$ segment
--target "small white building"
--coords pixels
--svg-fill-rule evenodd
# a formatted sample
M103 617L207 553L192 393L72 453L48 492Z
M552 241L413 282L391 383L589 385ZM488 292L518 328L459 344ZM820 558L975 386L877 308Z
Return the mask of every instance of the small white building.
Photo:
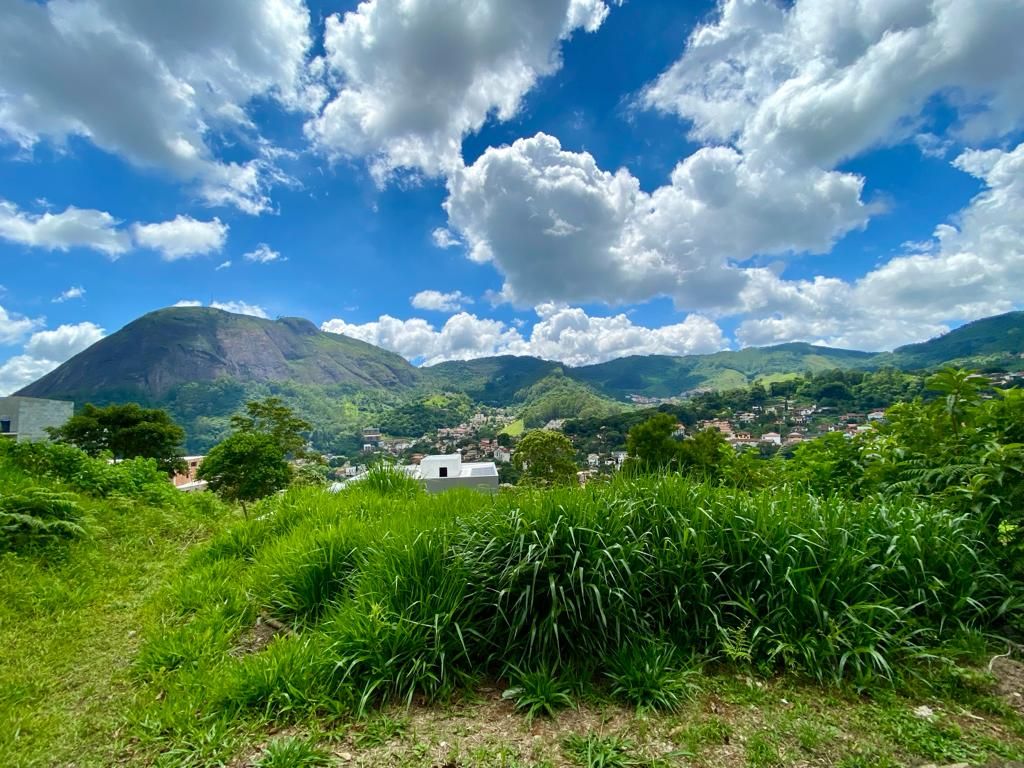
M774 432L767 432L762 435L760 439L763 442L773 444L777 446L781 445L782 441L782 437L780 433Z
M418 465L404 465L394 468L421 482L428 492L436 493L455 488L468 488L492 494L497 491L499 483L497 467L494 462L463 462L461 453L424 456ZM329 489L335 493L351 483L357 483L366 476L365 472L348 480L332 484Z
M496 462L501 463L507 463L511 461L512 451L508 448L503 446L499 446L494 449L493 455Z

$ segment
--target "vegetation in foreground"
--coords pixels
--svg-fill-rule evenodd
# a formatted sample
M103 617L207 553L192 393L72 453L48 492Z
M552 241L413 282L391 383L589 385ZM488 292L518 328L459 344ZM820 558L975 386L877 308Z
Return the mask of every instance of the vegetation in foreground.
M134 460L110 465L67 446L0 443L0 756L4 766L105 765L115 764L125 745L124 718L136 692L131 670L154 596L165 586L169 574L181 567L190 547L227 523L231 513L211 495L187 496L176 492L154 460ZM10 519L11 508L17 508L17 526Z
M366 486L334 495L315 489L294 489L255 508L249 521L234 526L200 549L164 597L161 628L153 632L137 658L136 670L143 692L133 725L143 751L182 758L184 749L203 765L231 758L265 723L352 722L391 704L449 703L497 680L508 705L539 719L591 697L662 718L688 710L722 679L749 676L756 688L778 675L816 682L831 691L891 696L903 690L934 695L958 686L983 700L986 685L957 670L956 661L987 652L985 633L1000 632L1021 606L1019 593L1001 571L978 521L912 500L855 502L784 489L752 494L671 476L576 489L513 492L490 498L466 492L427 496L406 485L385 492ZM992 740L977 742L970 754L1020 755L1022 743L1009 740L1003 748Z
M984 399L982 381L954 371L935 383L948 389L944 399L892 408L886 426L860 440L827 439L801 447L786 464L720 456L710 436L683 449L656 421L632 435L637 462L614 482L559 488L565 477L523 477L539 485L488 497L466 492L427 497L413 482L382 465L361 486L332 495L287 472L255 496L291 480L292 488L256 504L243 521L208 494L184 497L171 487L153 458L108 464L67 445L0 444L1 647L14 660L0 672L0 746L17 764L312 765L355 762L364 765L892 765L1024 757L1024 722L985 671L999 637L1020 632L1020 497L1019 392ZM298 425L252 413L236 434L267 437L277 467ZM1021 675L1024 665L993 658L993 669Z

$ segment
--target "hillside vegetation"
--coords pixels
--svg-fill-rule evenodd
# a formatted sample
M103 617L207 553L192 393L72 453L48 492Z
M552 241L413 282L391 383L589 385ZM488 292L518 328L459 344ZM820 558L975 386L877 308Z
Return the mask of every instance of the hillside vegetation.
M516 402L521 405L521 413L526 428L540 427L552 420L571 418L590 418L599 419L619 413L625 409L623 405L600 395L589 387L574 380L559 370L516 394Z
M907 345L896 349L891 356L892 363L903 368L927 368L953 363L965 366L987 362L992 358L1005 361L1010 358L1019 358L1024 352L1024 312L1012 312L969 323L944 335L923 343Z
M0 763L11 766L109 766L124 758L129 739L124 733L125 716L136 692L131 666L150 617L151 600L183 562L189 548L226 524L229 512L210 495L184 496L171 487L153 460L133 460L114 465L87 457L73 448L0 442L0 658ZM8 515L13 509L19 515L19 526L12 531Z
M473 404L521 410L531 423L554 418L600 416L634 395L663 398L706 389L722 391L745 387L759 379L769 382L831 370L930 369L952 360L988 370L1017 366L1024 349L1024 312L983 319L931 341L880 355L797 343L681 357L659 356L631 357L575 368L536 358L505 356L447 363L416 369L398 355L343 336L319 331L311 322L295 318L268 320L197 307L176 307L150 313L87 349L25 389L20 394L102 404L129 401L166 408L188 432L188 451L202 454L226 434L229 417L247 401L272 396L280 397L316 427L311 436L315 446L327 452L349 454L361 448L360 429L389 423L405 436L418 436L413 428L457 425L463 402L451 398L452 408L423 407L435 396L465 395ZM560 391L538 403L552 388Z
M990 394L983 378L949 370L928 381L944 398L894 406L887 423L854 440L835 435L801 446L790 461L764 461L728 449L716 432L674 442L672 416L632 431L629 471L587 486L520 487L489 496L461 490L430 496L415 482L383 465L340 494L298 484L248 507L245 519L207 494L180 495L148 459L109 464L64 445L0 443L0 502L7 552L0 559L0 648L0 746L15 765L300 766L322 765L467 766L901 766L933 761L1024 759L1024 719L990 673L1023 668L1004 654L1003 636L1020 637L1024 600L1021 584L1021 397L1018 391ZM871 385L902 386L900 378L885 375Z

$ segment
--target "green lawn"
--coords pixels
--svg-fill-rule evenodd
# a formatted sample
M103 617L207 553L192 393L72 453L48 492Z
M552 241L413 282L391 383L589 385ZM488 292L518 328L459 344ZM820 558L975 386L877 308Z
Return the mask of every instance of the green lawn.
M506 434L513 437L518 437L524 432L525 426L524 420L521 418L511 422L501 430L501 434Z

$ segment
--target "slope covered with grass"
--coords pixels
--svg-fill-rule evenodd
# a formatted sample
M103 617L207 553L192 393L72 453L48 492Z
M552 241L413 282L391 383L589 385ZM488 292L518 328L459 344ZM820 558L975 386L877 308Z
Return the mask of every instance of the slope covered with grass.
M0 763L13 766L108 766L131 751L124 729L125 715L134 693L129 669L149 617L147 605L172 572L183 563L187 549L223 525L229 512L209 496L188 497L177 492L149 461L132 461L113 467L66 447L0 443L0 505L12 497L34 498L47 505L54 501L77 508L76 530L9 541L0 556Z
M199 549L164 597L163 626L149 637L135 667L146 691L135 723L146 749L199 748L210 762L232 753L262 721L300 719L318 713L347 719L390 702L442 702L484 680L511 680L511 698L528 713L543 714L542 703L595 691L642 710L675 709L689 700L706 663L761 676L788 671L799 678L869 690L884 690L948 668L948 649L973 643L1021 606L1012 585L999 573L972 521L916 503L854 503L780 490L753 496L669 477L578 489L515 492L492 497L460 492L431 497L406 490L386 495L363 488L334 495L297 489L263 504L258 514Z

